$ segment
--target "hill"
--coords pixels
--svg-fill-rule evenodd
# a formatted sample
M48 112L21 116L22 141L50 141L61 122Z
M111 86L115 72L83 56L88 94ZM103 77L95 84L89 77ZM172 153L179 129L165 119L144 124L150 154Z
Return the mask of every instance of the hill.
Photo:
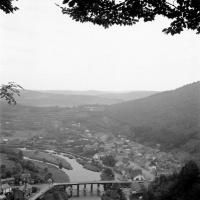
M131 92L113 92L102 94L99 96L106 98L111 98L111 99L113 98L120 99L124 101L126 101L138 99L150 96L159 92L154 91L133 91Z
M26 91L21 91L21 96L17 98L16 99L19 104L30 106L47 107L51 106L68 107L90 104L103 104L107 105L121 102L121 100L112 98L108 98L91 95L83 95L59 94L43 92L32 91L30 90L24 90Z
M102 98L111 99L117 99L121 101L124 101L133 100L146 97L151 95L157 93L156 91L139 91L121 92L103 91L90 90L86 91L79 91L61 90L48 90L44 91L39 91L42 92L54 94L77 95L82 95L97 96Z
M141 99L121 103L109 106L106 111L108 116L114 119L118 120L131 126L131 132L130 137L138 141L149 145L153 145L160 144L163 149L167 150L176 149L185 151L190 153L195 154L200 152L200 82L196 82L174 90L163 92Z

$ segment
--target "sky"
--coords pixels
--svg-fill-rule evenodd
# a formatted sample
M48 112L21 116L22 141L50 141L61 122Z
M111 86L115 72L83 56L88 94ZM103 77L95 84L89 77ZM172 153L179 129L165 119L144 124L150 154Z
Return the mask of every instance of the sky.
M191 31L186 31L180 35L172 36L162 33L162 29L168 26L170 21L160 17L153 22L145 23L141 22L135 25L127 27L121 26L114 26L108 29L87 23L83 24L72 20L66 15L62 14L60 9L55 4L56 0L19 0L18 4L19 10L13 14L6 15L0 11L0 84L5 84L11 81L18 83L26 89L39 90L93 90L116 91L150 90L159 91L169 90L200 80L200 36Z

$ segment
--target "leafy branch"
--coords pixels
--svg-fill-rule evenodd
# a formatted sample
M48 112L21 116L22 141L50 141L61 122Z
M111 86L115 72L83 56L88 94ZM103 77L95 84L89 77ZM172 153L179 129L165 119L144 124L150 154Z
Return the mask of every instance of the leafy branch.
M15 105L17 103L15 97L15 95L20 96L20 90L24 90L23 87L22 87L14 82L10 82L7 84L2 84L0 87L0 99L5 99L3 100L7 101L8 104L13 104Z

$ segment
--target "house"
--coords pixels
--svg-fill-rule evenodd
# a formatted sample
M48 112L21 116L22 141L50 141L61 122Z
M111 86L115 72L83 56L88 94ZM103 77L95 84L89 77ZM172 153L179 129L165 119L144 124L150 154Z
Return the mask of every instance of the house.
M101 152L100 153L96 153L93 157L93 159L98 160L99 160L106 155L104 154L106 153Z
M0 189L3 194L8 194L6 193L12 192L12 189L10 185L6 183L1 185L0 184Z
M140 174L140 175L135 176L133 179L135 181L141 181L145 180L144 176Z

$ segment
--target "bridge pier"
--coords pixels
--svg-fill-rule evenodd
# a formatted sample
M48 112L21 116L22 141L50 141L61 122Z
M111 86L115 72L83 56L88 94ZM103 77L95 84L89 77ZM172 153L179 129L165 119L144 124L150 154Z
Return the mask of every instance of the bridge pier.
M86 185L86 184L84 184L83 193L85 197L87 192Z
M91 182L91 193L93 193L93 184Z
M79 184L77 184L77 197L79 197Z
M97 194L99 197L100 191L100 184L97 184Z
M73 194L73 185L71 185L70 188L70 195L72 198Z

